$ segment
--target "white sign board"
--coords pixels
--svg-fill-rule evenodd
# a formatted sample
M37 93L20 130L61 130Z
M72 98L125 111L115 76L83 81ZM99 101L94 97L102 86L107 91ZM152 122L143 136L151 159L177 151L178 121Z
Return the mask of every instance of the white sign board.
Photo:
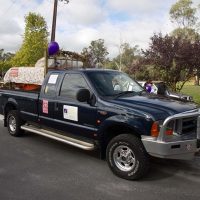
M78 107L71 106L65 105L63 107L63 115L64 119L66 119L74 121L78 121Z
M48 82L50 84L56 84L58 76L56 73L56 75L54 74L55 75L50 75Z

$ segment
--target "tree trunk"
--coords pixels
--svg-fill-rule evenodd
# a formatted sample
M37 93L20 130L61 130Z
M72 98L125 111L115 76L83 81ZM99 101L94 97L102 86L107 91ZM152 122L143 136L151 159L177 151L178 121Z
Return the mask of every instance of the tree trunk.
M195 78L195 82L194 85L198 85L199 86L200 72L200 70L198 68L197 71Z
M169 85L170 89L174 92L176 92L177 88L176 87L176 82L171 82Z

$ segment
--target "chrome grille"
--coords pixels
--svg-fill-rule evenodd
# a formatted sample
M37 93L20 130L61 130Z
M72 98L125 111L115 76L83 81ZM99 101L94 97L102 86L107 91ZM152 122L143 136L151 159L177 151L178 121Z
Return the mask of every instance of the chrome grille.
M196 133L197 129L197 118L195 117L191 117L189 118L177 119L175 125L175 132L180 135L183 135L192 133Z

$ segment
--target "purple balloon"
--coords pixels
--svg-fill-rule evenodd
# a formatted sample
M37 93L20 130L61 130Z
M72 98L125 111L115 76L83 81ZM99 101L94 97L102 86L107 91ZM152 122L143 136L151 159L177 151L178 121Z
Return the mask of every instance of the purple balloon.
M150 84L147 84L146 88L147 92L149 92L150 93L152 88Z
M48 53L50 56L56 54L59 50L59 46L57 42L53 41L54 42L50 42L48 46Z

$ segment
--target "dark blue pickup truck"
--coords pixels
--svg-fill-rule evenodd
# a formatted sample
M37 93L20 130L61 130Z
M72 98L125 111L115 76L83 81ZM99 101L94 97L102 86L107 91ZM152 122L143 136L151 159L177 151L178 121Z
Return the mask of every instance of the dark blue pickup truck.
M200 131L200 112L198 106L190 102L187 103L146 93L140 85L125 74L121 72L112 70L88 69L81 69L79 70L66 70L50 71L46 76L40 91L30 92L4 89L0 90L0 114L4 114L4 125L8 127L9 133L13 136L20 136L24 130L44 136L87 150L91 150L98 149L102 158L106 159L111 170L120 177L133 180L141 178L149 170L149 156L172 159L189 159L193 158L199 147Z

